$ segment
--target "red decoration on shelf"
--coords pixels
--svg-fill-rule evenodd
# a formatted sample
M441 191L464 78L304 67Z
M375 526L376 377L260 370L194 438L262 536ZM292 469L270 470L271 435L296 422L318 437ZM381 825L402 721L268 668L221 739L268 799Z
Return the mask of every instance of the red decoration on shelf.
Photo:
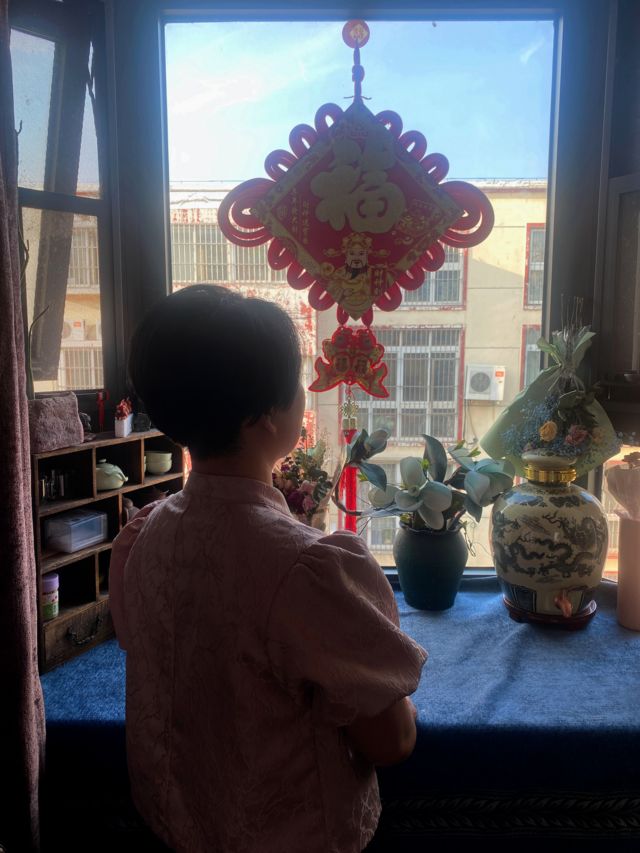
M356 384L373 396L381 398L389 397L389 393L382 383L387 373L387 367L381 360L384 354L384 347L378 343L372 331L366 328L356 329L350 327L340 326L333 334L331 339L323 340L322 345L325 361L320 356L316 361L315 366L317 377L308 390L315 391L326 391L341 383L351 386Z

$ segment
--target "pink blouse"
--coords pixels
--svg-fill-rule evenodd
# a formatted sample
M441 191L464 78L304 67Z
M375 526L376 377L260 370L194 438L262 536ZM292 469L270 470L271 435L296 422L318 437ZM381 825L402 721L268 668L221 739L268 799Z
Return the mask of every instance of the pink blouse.
M416 689L427 653L400 630L394 597L388 581L360 538L344 531L326 535L293 519L280 492L254 479L191 474L183 491L143 511L126 526L114 543L111 565L112 612L119 641L127 651L127 749L133 797L140 812L154 832L176 851L194 853L359 853L373 837L379 817L380 804L374 767L351 749L343 728L360 716L374 716Z

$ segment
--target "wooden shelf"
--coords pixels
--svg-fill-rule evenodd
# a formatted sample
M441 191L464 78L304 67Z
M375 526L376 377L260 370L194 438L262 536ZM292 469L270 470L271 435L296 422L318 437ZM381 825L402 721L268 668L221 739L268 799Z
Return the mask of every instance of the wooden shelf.
M45 574L62 567L81 560L103 551L110 550L112 546L112 541L106 541L71 553L61 552L43 551L41 555L40 564L40 574Z
M49 501L40 505L38 512L39 517L45 517L54 514L79 508L88 503L92 503L95 499L92 497L85 497L76 499L64 501Z
M113 540L124 524L123 497L129 495L135 500L135 493L164 486L163 491L177 492L184 486L184 455L182 449L156 429L119 438L112 433L101 433L86 443L32 455L32 473L35 550L38 584L38 603L41 596L42 576L60 569L60 609L57 618L42 622L39 607L39 653L40 671L44 672L83 652L113 635L113 626L109 611L108 578L109 563ZM42 520L81 508L101 509L108 517L108 540L71 553L55 552L47 549L43 540L44 528ZM109 458L137 482L128 483L119 489L96 491L96 463L100 458ZM40 502L38 486L40 479L49 477L52 472L70 475L74 492L85 496ZM153 447L166 449L173 454L172 470L162 475L144 475L143 459L148 439Z

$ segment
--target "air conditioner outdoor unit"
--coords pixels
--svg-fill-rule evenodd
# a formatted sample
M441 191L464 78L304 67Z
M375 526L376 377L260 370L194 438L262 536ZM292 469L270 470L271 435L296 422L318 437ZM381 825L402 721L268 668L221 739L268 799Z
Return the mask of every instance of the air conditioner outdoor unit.
M63 325L62 338L64 340L69 340L84 341L86 333L86 325L85 320L74 320L70 321L64 321Z
M505 367L500 365L470 364L466 367L465 400L483 400L495 402L504 400Z

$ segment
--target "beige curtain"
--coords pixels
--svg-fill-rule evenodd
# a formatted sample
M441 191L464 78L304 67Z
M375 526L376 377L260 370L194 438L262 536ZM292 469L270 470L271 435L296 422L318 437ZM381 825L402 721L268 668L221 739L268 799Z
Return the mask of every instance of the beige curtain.
M18 246L17 165L9 42L8 0L0 0L0 766L4 790L0 797L0 846L8 853L25 853L39 849L39 813L38 792L44 752L44 709L37 664L36 589L31 506L29 440Z

